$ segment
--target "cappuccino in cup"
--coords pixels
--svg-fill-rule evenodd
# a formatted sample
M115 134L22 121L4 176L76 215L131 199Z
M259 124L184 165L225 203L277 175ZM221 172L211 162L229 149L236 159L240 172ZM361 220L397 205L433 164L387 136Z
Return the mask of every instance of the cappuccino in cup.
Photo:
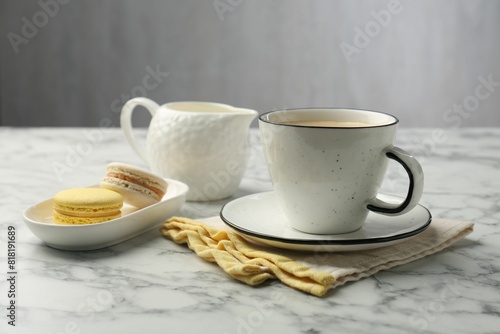
M369 127L374 125L372 124L363 122L349 121L344 121L322 120L295 120L291 121L286 121L282 124L302 126L317 127L330 127L343 128L364 127Z

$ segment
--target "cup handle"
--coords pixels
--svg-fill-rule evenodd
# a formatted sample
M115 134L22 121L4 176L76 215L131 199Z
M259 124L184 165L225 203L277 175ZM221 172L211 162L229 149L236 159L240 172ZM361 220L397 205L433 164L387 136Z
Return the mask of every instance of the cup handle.
M408 174L409 178L409 186L408 193L405 200L400 204L388 203L377 198L373 199L367 206L368 209L374 212L386 215L394 215L394 216L403 214L414 208L418 203L423 193L424 175L420 164L415 158L401 148L392 146L386 149L385 153L388 158L394 160L402 165Z
M132 147L137 154L149 165L149 160L146 151L138 145L137 141L132 132L132 114L134 110L137 106L142 106L148 110L152 117L154 117L156 112L160 106L155 102L147 98L142 97L138 97L130 100L126 102L121 111L120 120L120 124L123 131L128 142Z

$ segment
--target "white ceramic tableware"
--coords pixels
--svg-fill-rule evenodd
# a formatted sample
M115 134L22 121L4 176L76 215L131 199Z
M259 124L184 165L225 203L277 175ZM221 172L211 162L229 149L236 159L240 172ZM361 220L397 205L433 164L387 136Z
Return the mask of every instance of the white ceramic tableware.
M122 209L122 217L101 223L85 225L61 225L53 222L53 200L49 199L29 207L24 214L24 221L31 231L46 244L51 247L64 250L77 251L93 250L111 246L132 238L159 226L167 219L175 214L185 202L188 188L184 183L175 180L165 179L168 184L167 192L160 202L142 209L138 209L125 203ZM99 185L94 185L93 187L99 187Z
M150 167L152 171L164 177L180 180L188 185L190 189L186 200L197 201L216 200L230 196L238 187L246 168L248 152L248 136L250 124L257 114L254 110L233 107L225 104L202 102L173 102L160 106L155 102L149 99L140 97L129 100L122 109L121 118L121 126L129 143L135 151ZM148 130L146 147L145 151L138 143L132 133L131 117L134 110L138 105L147 109L152 117Z
M398 120L394 116L378 112L350 109L309 108L305 109L282 110L265 113L259 117L259 126L267 164L279 203L289 221L290 226L303 232L318 234L337 234L355 231L363 225L369 212L391 216L406 214L417 205L422 194L424 176L420 165L416 159L400 148L393 146ZM399 163L408 171L409 187L407 197L400 203L387 203L377 196L385 174L389 158Z
M271 191L249 195L244 197L238 198L226 204L222 209L220 215L223 221L230 227L248 239L274 247L292 250L322 252L338 252L368 250L391 245L405 241L425 231L431 222L431 214L424 206L418 205L410 211L399 216L385 216L370 212L363 227L351 233L324 235L305 233L289 227L288 220L280 208L275 192ZM398 203L403 199L393 196L379 195L385 202Z

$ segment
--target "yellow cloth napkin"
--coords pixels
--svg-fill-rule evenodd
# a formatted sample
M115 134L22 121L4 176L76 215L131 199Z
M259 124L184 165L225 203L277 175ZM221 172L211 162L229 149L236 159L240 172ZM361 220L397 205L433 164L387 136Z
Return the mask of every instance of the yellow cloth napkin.
M289 286L316 296L323 296L330 289L348 282L372 275L381 270L407 263L437 252L443 249L472 232L474 223L441 219L434 219L428 228L420 234L402 243L365 251L334 253L313 253L288 251L269 247L248 241L225 225L219 217L206 218L199 221L187 218L173 217L165 222L161 228L163 235L179 244L186 244L199 256L207 261L216 263L232 277L250 285L257 285L271 278L276 278Z

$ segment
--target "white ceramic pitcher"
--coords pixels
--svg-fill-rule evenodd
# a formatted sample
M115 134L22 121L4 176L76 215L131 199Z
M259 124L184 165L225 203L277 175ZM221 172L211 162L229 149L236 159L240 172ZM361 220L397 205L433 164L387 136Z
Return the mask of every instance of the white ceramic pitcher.
M250 124L257 114L254 110L238 108L223 104L206 102L172 102L161 106L149 99L140 97L129 100L122 109L121 116L121 126L129 143L137 154L149 165L152 171L164 177L175 179L186 183L190 189L187 196L187 200L194 201L203 201L220 199L230 196L237 189L246 168L248 153L248 135ZM151 113L152 119L148 130L146 151L139 146L132 132L131 120L133 111L138 106L143 106Z

